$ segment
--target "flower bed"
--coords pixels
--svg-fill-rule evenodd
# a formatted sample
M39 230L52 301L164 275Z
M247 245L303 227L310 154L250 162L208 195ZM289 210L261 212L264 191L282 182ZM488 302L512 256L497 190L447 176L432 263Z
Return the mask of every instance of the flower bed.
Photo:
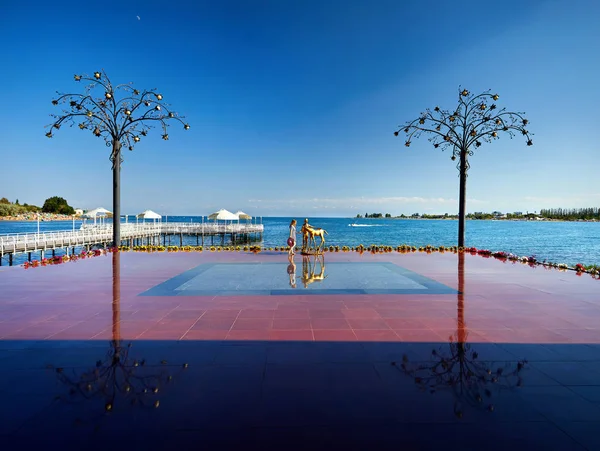
M579 263L572 267L566 264L549 262L545 260L540 262L535 256L519 256L501 251L493 251L471 247L460 248L456 246L447 247L443 246L436 247L431 245L419 247L403 244L395 247L372 244L368 246L360 245L355 247L345 246L330 246L323 249L323 253L354 252L361 254L367 252L373 254L397 252L402 254L418 252L430 254L435 252L442 253L468 253L472 255L478 255L484 258L494 258L504 263L509 261L514 264L521 263L532 267L541 266L547 269L557 269L562 271L573 270L579 275L587 273L600 280L600 265L586 265ZM287 252L290 248L286 246L276 247L246 246L211 246L207 248L200 246L150 246L143 246L112 248L84 252L70 256L59 256L48 259L34 260L23 265L26 268L66 263L65 262L104 255L110 252L119 251L148 252L146 253L159 252L247 252L258 253L264 251Z
M48 258L44 258L40 260L34 260L25 262L22 266L26 269L34 267L53 265L61 264L69 262L75 262L82 259L97 257L111 252L118 251L116 248L107 248L105 249L98 249L87 251L83 251L79 254L56 256Z

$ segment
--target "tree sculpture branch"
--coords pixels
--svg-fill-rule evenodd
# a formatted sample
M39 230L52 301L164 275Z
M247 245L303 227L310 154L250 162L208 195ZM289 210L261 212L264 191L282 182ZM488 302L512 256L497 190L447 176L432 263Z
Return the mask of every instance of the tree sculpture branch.
M522 135L525 139L528 146L533 145L532 134L525 128L530 122L524 118L524 113L514 112L508 112L505 108L499 109L496 102L499 98L499 94L492 94L490 90L478 95L474 95L467 90L459 87L457 108L453 110L444 110L437 106L432 110L428 108L420 114L418 118L408 122L395 131L393 135L397 136L403 131L406 135L405 147L410 147L412 140L418 138L423 134L429 135L429 140L435 148L439 148L443 151L448 148L452 149L451 160L455 160L463 154L473 156L472 146L479 148L484 141L489 143L498 139L504 133L512 138L516 135Z
M125 145L130 151L157 125L161 126L163 140L169 140L168 130L169 122L174 120L182 124L185 131L191 127L184 121L184 117L171 110L168 104L163 102L163 96L156 89L141 91L133 88L132 84L122 84L114 86L103 70L92 75L74 75L75 82L90 82L85 88L85 94L57 92L58 97L52 101L53 105L62 106L62 114L51 114L54 122L48 125L50 129L46 134L48 138L53 138L53 131L60 129L63 124L67 124L71 127L76 125L82 130L91 130L96 137L102 137L108 146L113 146L115 142ZM117 96L120 91L125 92L125 96L117 100ZM111 160L114 164L115 156L111 154ZM101 95L92 95L99 90Z
M69 387L69 396L66 400L73 403L79 398L86 400L100 398L104 400L104 411L109 412L113 410L118 396L125 398L133 405L138 405L142 407L159 408L158 396L160 390L171 381L172 377L162 367L155 371L151 371L153 366L147 367L145 360L134 360L129 357L130 342L126 348L113 341L105 359L97 361L94 368L78 375L73 370L73 375L69 376L63 368L48 368L55 369L58 379ZM163 360L159 366L163 367L168 363ZM187 368L189 364L182 364L183 369Z
M446 354L441 350L432 349L431 363L411 364L407 356L403 356L402 362L399 367L393 362L392 364L407 375L413 378L415 383L421 390L433 393L437 391L450 389L455 397L454 413L457 417L462 418L465 404L478 408L484 408L490 412L494 410L494 406L492 402L492 388L500 389L511 389L522 384L521 372L525 367L527 361L519 361L513 369L510 365L494 367L493 363L478 361L478 353L471 350L471 346L465 341L459 341L457 337L450 337L450 353Z

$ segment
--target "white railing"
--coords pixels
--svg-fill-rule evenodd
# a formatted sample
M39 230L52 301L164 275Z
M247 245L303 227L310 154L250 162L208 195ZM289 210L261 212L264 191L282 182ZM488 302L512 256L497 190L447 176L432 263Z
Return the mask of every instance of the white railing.
M77 246L105 242L111 240L112 235L112 231L96 230L77 230L75 231L63 231L36 233L20 234L13 234L0 236L0 248L2 254L10 252L25 252L37 250Z
M95 225L91 224L83 224L79 230L71 231L61 231L0 235L0 254L36 251L50 249L98 244L112 241L112 224ZM121 223L121 238L124 239L157 236L161 234L191 234L206 235L223 234L264 233L264 224L222 224L200 223L163 223L143 224Z
M225 224L203 223L165 223L147 224L121 223L121 235L125 238L124 233L137 236L144 235L165 233L174 234L180 233L187 234L204 234L208 235L212 234L229 233L262 233L264 230L264 224ZM112 224L99 225L87 224L82 226L82 229L91 230L108 230L112 232Z
M264 224L231 224L191 223L163 223L161 226L161 233L165 233L174 234L178 233L189 234L203 234L208 235L226 233L262 233L264 230Z

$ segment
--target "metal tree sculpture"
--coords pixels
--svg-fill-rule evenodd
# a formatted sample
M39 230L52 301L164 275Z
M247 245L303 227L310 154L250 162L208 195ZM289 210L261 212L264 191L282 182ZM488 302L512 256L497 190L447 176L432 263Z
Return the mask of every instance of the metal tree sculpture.
M170 382L172 378L166 370L167 361L162 360L160 364L148 365L144 359L134 359L130 357L131 343L124 346L121 339L120 322L120 253L116 251L112 254L113 262L113 290L112 317L113 321L111 346L104 359L97 361L94 368L77 375L73 369L73 375L68 375L63 368L55 368L59 380L70 387L68 401L75 401L82 398L87 400L91 399L104 398L104 412L111 412L114 408L118 396L124 398L132 405L151 408L159 408L158 394L162 387ZM185 369L189 366L185 362L181 367Z
M419 138L424 132L430 135L429 140L435 148L452 148L452 160L460 159L457 165L460 178L459 201L459 216L458 247L464 247L466 203L466 184L467 172L470 167L468 157L473 155L473 147L477 148L481 146L482 142L491 142L500 138L501 133L506 133L512 138L517 134L524 136L528 147L532 145L531 133L525 128L529 122L523 117L524 113L510 112L503 108L499 109L495 102L499 99L499 95L487 91L478 95L474 95L467 90L459 87L457 108L453 110L444 110L437 106L433 110L427 109L418 118L408 122L393 133L397 137L402 130L408 135L404 146L409 147L413 138Z
M527 362L523 360L518 362L513 369L509 365L493 368L490 362L483 362L478 360L478 353L472 350L470 344L467 343L468 335L464 314L464 255L461 251L458 255L458 282L457 331L455 335L449 337L450 354L446 355L442 350L432 349L432 362L424 364L411 364L405 354L399 368L405 373L414 378L415 383L420 389L431 393L443 389L451 389L455 396L454 413L458 418L462 418L463 412L463 403L476 407L482 407L491 412L495 408L491 401L492 395L491 387L508 389L522 385L521 373ZM396 366L395 361L391 364Z
M112 148L110 157L113 173L113 246L120 246L120 166L123 161L121 151L124 144L131 152L154 125L160 124L162 131L162 138L168 141L168 120L175 120L181 123L186 131L191 127L183 121L184 117L170 110L167 104L162 102L163 96L154 89L141 91L133 88L132 83L113 85L103 70L92 75L74 75L75 82L90 81L83 94L57 93L59 97L51 101L53 105L64 105L62 115L51 114L55 120L46 134L48 138L53 138L53 130L58 130L65 122L71 127L76 124L81 130L89 130L97 137L104 139L107 146ZM93 92L95 88L100 89L102 95L94 97ZM119 91L124 94L121 99L116 99Z

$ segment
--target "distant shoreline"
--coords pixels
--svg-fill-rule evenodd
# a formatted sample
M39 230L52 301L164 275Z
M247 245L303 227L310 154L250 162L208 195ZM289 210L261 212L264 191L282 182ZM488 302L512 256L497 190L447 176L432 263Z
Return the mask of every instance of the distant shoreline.
M468 221L498 221L521 222L600 222L600 221L593 219L588 220L580 219L554 219L546 218L538 220L539 219L513 218L484 219L472 218L464 218ZM408 217L402 218L398 217L386 218L349 218L355 220L428 220L437 221L458 220L458 217L438 218L422 218Z
M4 216L0 217L0 221L15 222L37 222L38 218L36 212L31 214L27 214L14 216ZM41 213L39 217L39 222L58 221L73 221L73 216L59 214L45 213ZM82 219L81 217L75 217L76 221Z

